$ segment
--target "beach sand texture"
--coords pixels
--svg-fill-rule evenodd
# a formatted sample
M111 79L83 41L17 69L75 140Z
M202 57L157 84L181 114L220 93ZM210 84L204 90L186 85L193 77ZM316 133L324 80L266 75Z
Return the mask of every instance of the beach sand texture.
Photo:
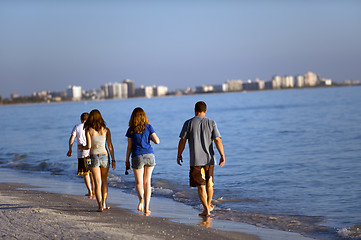
M147 217L130 211L126 209L122 209L110 204L111 209L101 213L96 212L97 208L96 201L81 196L53 193L36 190L31 190L31 186L20 183L0 183L0 239L131 239L135 240L172 239L191 239L204 240L208 239L243 240L255 240L260 238L252 235L236 232L223 231L201 226L192 226L180 223L172 222L165 218L153 217Z

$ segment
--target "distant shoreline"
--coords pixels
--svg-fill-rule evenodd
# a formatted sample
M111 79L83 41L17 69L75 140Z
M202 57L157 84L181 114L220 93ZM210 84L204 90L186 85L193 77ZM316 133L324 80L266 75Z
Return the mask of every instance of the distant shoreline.
M172 93L165 96L153 97L151 98L177 97L195 95L221 94L234 93L244 93L253 92L276 91L291 90L314 89L324 88L345 87L354 87L361 86L361 84L335 84L330 86L320 86L320 85L312 87L292 88L271 89L251 90L232 91L218 92L204 92L200 93L196 92L188 94L183 94L179 95ZM142 97L120 98L115 98L93 99L84 99L76 101L69 100L55 101L28 101L27 102L26 97L20 98L14 102L15 101L7 98L5 99L0 99L0 106L17 105L40 104L66 103L79 102L90 102L116 100L122 100L135 99L148 98L146 97Z

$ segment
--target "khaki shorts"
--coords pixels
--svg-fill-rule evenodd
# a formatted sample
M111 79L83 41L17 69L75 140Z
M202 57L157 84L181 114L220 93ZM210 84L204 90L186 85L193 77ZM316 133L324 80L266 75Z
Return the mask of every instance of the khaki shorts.
M190 169L189 175L190 183L190 187L197 187L202 185L206 185L211 184L208 186L213 186L214 182L214 176L213 178L214 169L214 165L208 165L206 166L191 166Z

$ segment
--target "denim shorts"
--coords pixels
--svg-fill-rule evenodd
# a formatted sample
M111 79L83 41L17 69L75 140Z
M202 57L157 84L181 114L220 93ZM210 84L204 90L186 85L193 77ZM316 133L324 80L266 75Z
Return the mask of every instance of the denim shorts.
M91 160L91 164L90 166L94 168L97 167L108 168L110 164L110 160L108 156L105 154L91 154L90 156Z
M149 167L153 167L156 165L155 161L155 157L153 153L149 154L146 154L140 155L133 157L132 158L132 168L136 169L140 169L144 167L145 166Z

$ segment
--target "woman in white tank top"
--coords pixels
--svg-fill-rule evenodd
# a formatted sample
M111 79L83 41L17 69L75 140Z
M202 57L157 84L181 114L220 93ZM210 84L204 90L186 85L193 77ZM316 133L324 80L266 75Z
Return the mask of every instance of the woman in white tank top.
M80 149L90 149L91 167L94 178L95 186L95 193L98 204L98 211L101 212L105 209L109 209L106 202L108 191L107 177L109 169L110 164L109 160L109 153L112 161L112 167L115 171L116 164L114 156L114 150L111 139L111 134L109 128L107 128L105 122L102 117L100 112L96 109L91 111L87 120L84 125L87 143L87 146L79 146ZM106 146L108 146L109 152L107 151Z

